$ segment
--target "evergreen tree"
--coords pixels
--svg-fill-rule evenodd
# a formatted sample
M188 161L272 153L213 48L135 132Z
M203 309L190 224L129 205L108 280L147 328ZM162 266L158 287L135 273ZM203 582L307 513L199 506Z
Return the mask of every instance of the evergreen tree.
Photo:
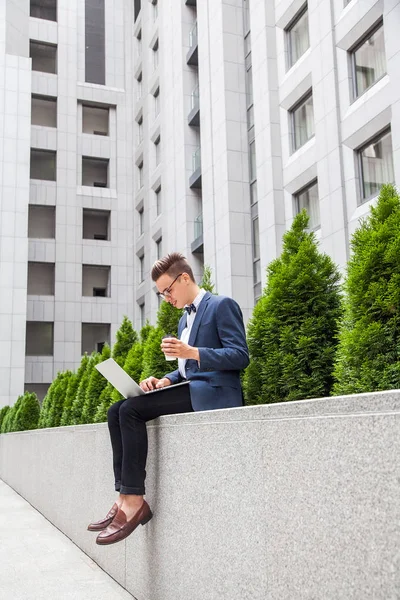
M20 406L16 412L13 427L13 431L21 431L37 429L40 413L40 403L35 393L25 392L22 398Z
M338 270L330 258L320 252L313 232L307 231L308 219L307 212L303 211L295 217L291 229L284 234L282 255L268 266L268 281L263 294L256 306L248 327L248 341L251 360L244 377L244 390L248 404L269 403L328 396L333 383L333 366L337 340L338 322L342 315Z
M94 352L90 356L86 368L82 374L81 380L71 407L71 413L70 424L73 425L82 424L82 413L90 378L95 365L100 361L101 354Z
M57 376L50 385L44 398L42 402L39 420L38 424L38 428L46 428L49 414L51 409L53 393L56 388L58 384L58 379L61 373L58 373Z
M214 288L214 284L212 282L212 273L211 268L207 265L205 265L204 268L202 280L199 285L199 287L211 293L215 294Z
M116 342L113 347L112 352L112 356L115 361L122 367L129 351L133 345L137 340L137 334L134 330L131 322L125 315L119 329L116 333Z
M7 411L3 417L3 419L1 427L1 433L7 433L11 431L10 427L11 428L13 416L13 407L9 407L9 410Z
M7 413L10 409L10 406L6 405L8 406L4 406L0 411L0 434L2 431L2 424L5 417Z
M341 328L335 370L334 394L346 394L400 388L400 199L393 185L383 185L375 208L371 207L369 216L363 221L354 234L351 241L352 254L348 266L345 284L345 319Z
M64 404L66 400L67 390L73 374L70 370L58 373L55 385L52 391L51 399L48 405L47 410L46 427L57 427L60 425Z
M95 368L92 371L89 381L82 413L81 423L93 423L96 411L100 401L100 397L103 390L106 387L107 381L101 373ZM99 362L109 359L111 355L111 351L109 346L106 343L103 347Z
M83 375L87 367L89 360L87 353L85 353L81 360L80 365L76 373L72 373L69 382L63 409L60 425L62 426L66 426L71 424L71 413L73 401L77 393L78 388Z

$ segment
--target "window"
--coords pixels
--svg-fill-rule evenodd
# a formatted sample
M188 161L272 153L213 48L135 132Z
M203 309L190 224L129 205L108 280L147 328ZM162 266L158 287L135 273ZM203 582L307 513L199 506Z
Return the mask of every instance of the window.
M258 284L261 280L260 255L259 227L259 220L258 215L252 219L252 239L253 261L253 281L254 285Z
M156 259L158 260L162 258L162 237L160 237L156 242Z
M55 98L43 96L32 95L31 102L31 124L34 125L49 127L57 127L57 99Z
M82 157L82 186L86 186L108 188L108 167L109 161L108 159L104 159L88 157Z
M386 74L386 62L383 24L381 24L359 44L351 54L352 58L354 89L354 97L357 98L384 75Z
M159 114L160 110L160 91L159 86L154 93L154 110L155 117L156 119Z
M87 209L83 208L83 239L101 240L106 241L110 240L110 210L97 210Z
M157 39L152 49L153 51L153 64L154 70L158 68L159 62L159 51L158 53L159 47L159 40Z
M139 190L143 187L144 183L143 166L143 162L142 162L138 165L137 169L138 177L138 190Z
M139 283L145 282L144 281L144 255L143 255L139 257Z
M136 80L136 97L138 101L142 96L142 72L141 72L137 75Z
M309 229L314 230L318 229L320 226L320 208L317 181L314 181L295 195L296 212L297 214L305 208L309 216Z
M107 297L109 296L111 266L82 265L82 296L95 297L93 296Z
M98 351L103 347L105 343L110 344L110 324L98 323L82 323L82 340L81 351L83 355L86 352L90 354L94 351Z
M312 93L304 99L291 111L292 127L292 151L294 152L306 143L310 139L314 136L314 126L313 103Z
M134 21L136 22L137 19L141 10L141 0L134 0Z
M161 153L160 136L158 136L154 143L155 149L155 162L156 168L160 163L161 157Z
M109 132L109 108L102 108L84 104L82 107L82 129L83 133L98 135L108 136Z
M253 94L252 66L251 63L251 52L246 58L246 88L247 110L247 124L249 130L254 126L254 117Z
M39 295L54 296L55 272L55 263L28 262L28 289L27 291L28 295Z
M32 60L32 70L46 73L57 74L57 46L40 42L30 41L30 57Z
M244 29L244 33L247 34L250 30L250 26L249 5L249 0L243 0L243 15Z
M30 0L30 16L36 18L53 21L57 21L57 0Z
M257 175L256 164L256 153L255 142L254 140L250 143L249 148L249 156L250 166L249 164L250 170L250 182L254 181L255 180Z
M156 21L158 17L158 0L152 0L153 8L153 20Z
M145 304L143 303L139 305L140 321L140 326L141 328L144 327L145 323Z
M85 81L93 84L105 85L105 0L85 0Z
M308 14L307 4L289 25L286 31L287 37L288 68L291 68L309 47L309 37Z
M139 30L136 37L136 42L137 54L140 55L142 51L142 31L140 28Z
M162 203L161 186L155 191L156 199L156 215L158 216L161 214L162 210Z
M54 336L54 324L51 322L44 322L28 321L26 324L26 356L53 356Z
M55 207L53 206L29 205L28 226L28 237L35 239L55 239Z
M35 149L31 149L30 166L30 178L34 179L52 181L56 181L56 152L52 151Z
M137 122L138 141L138 144L141 144L143 140L143 116L140 116L139 120Z
M144 232L144 209L142 208L138 211L139 217L139 236L141 236Z
M394 182L394 173L392 143L391 132L387 130L378 136L358 151L360 165L361 179L361 196L362 200L366 200L379 192L380 188L383 184Z

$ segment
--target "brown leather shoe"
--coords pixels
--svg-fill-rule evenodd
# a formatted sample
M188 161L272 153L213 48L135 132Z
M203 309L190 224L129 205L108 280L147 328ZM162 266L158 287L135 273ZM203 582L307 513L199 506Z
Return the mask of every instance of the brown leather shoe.
M108 527L99 534L95 542L100 545L106 545L118 542L126 538L136 529L139 524L144 525L151 519L153 515L147 502L144 500L141 507L129 521L127 521L126 515L123 510L119 509L118 512L113 521Z
M105 517L101 520L93 523L90 523L87 528L90 531L98 532L103 530L109 526L117 514L118 510L118 505L115 503Z

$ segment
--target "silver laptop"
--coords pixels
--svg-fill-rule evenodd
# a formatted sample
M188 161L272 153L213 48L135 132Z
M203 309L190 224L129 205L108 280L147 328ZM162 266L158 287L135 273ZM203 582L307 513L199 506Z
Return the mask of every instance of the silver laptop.
M121 393L124 398L153 393L162 391L169 388L170 386L153 390L149 392L144 392L136 382L111 358L95 365L95 366L98 371ZM188 381L173 385L175 386L186 385L190 382Z

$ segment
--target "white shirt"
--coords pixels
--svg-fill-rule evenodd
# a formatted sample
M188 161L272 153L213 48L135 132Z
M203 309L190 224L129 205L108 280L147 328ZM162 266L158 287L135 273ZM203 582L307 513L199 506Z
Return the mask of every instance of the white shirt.
M189 339L192 327L194 322L197 315L197 310L200 303L206 293L205 289L201 289L199 293L196 297L193 302L196 308L196 312L192 311L190 314L186 313L187 317L187 323L181 334L180 339L184 343L188 344ZM185 367L187 359L178 358L178 366L180 374L183 378L186 378L186 369Z

